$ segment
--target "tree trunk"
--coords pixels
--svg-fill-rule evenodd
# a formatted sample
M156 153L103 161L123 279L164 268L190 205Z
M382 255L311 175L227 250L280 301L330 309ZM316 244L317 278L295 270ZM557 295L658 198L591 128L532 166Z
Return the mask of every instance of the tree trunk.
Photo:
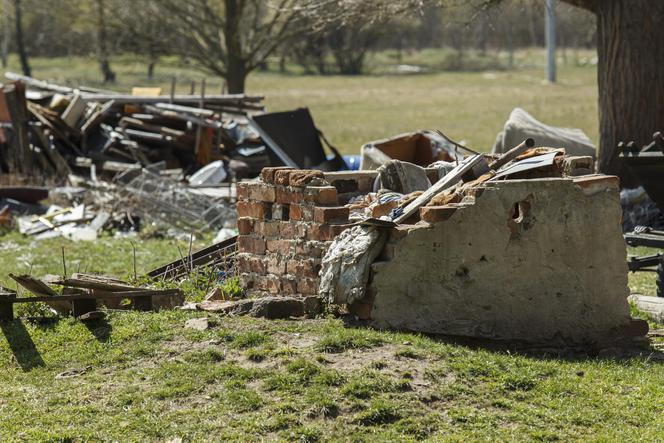
M622 186L629 188L638 184L618 159L617 145L619 141L635 141L639 146L651 141L653 132L664 130L664 37L661 30L664 19L664 2L648 0L605 0L597 2L596 11L598 19L598 68L600 145L598 155L598 164L600 172L620 175Z
M17 50L19 54L22 70L23 74L27 76L31 76L31 69L29 65L28 56L25 46L23 37L22 22L21 0L14 0L15 18L15 35Z
M225 25L223 30L226 43L227 52L226 71L226 78L228 86L228 91L230 94L245 93L245 81L248 74L246 61L243 56L242 45L240 38L240 24L242 17L242 13L243 3L237 0L225 0Z
M3 16L2 47L1 52L2 64L3 68L7 68L8 62L9 43L10 37L10 24L9 1L7 0L3 0Z
M148 67L147 76L148 80L152 80L154 77L154 71L156 63L157 63L156 60L152 60L148 63Z
M226 78L228 86L228 90L229 94L240 94L245 92L245 83L247 74L244 60L234 57L229 54L227 66L227 73Z
M115 74L112 70L108 58L108 53L106 43L107 36L106 33L106 29L104 5L104 0L96 0L97 12L97 52L98 60L104 83L115 83Z

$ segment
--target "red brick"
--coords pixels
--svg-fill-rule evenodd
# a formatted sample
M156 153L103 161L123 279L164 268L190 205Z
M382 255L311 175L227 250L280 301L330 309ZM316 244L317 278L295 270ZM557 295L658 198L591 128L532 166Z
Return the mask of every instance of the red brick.
M251 234L254 230L254 219L246 217L241 217L237 219L237 225L238 231L240 235L246 235Z
M315 223L311 223L309 227L307 235L307 239L311 240L322 241L329 241L333 239L332 231L330 227L332 225Z
M339 207L315 207L313 220L319 223L325 223L346 222L348 221L349 213L349 208L344 206Z
M253 277L254 285L254 289L261 291L265 291L274 294L279 294L281 290L281 278L273 275L264 275L262 276L256 275Z
M264 239L257 237L252 236L240 235L238 238L238 251L261 255L265 254L266 248L266 243Z
M307 233L307 224L299 222L291 221L282 221L279 228L280 234L281 239L302 239L306 237Z
M267 167L262 169L260 176L264 183L274 184L275 180L275 175L276 171L281 170L291 170L296 169L291 167L281 166L283 167Z
M286 269L287 273L297 276L299 278L317 278L321 267L320 259L294 259L288 261Z
M247 186L248 192L248 196L249 200L268 202L273 203L276 199L276 191L275 186L259 182L249 182Z
M303 205L297 204L291 204L290 207L290 220L311 221L314 216L314 208L310 206Z
M333 186L321 186L317 187L309 186L304 189L303 196L304 201L312 203L319 205L338 205L338 198L337 189Z
M297 292L301 294L308 295L317 295L318 293L319 279L303 278L298 278L297 283Z
M279 230L279 221L254 221L254 233L257 235L267 239L275 238L279 238L280 235Z
M314 241L298 241L295 246L295 252L297 256L305 258L322 258L329 246L330 242Z
M296 169L281 169L274 172L274 184L284 186L288 186L290 183L290 173Z
M249 199L249 189L248 184L251 182L238 182L236 185L236 197L238 201L245 201Z
M304 199L304 194L301 189L284 186L276 186L276 203L286 204L299 203Z
M290 214L290 210L289 205L275 203L272 206L272 220L278 220L285 221L289 220Z
M295 252L296 246L296 242L293 240L284 240L267 240L266 245L267 249L269 252L281 254L283 256L287 256L291 255Z
M309 170L304 169L300 170L295 170L290 172L289 177L289 186L303 187L309 185L319 186L324 183L326 183L324 177L324 172L317 170Z
M376 205L372 209L372 217L377 218L387 215L395 208L399 206L399 203L396 201L390 201L385 203Z
M265 275L265 290L272 294L280 294L282 289L281 278L273 275Z
M292 276L285 276L281 278L281 294L290 295L297 294L297 279Z
M420 218L425 221L431 223L440 222L448 220L454 213L457 209L456 207L449 205L445 206L425 206L420 208Z
M252 272L259 275L266 275L266 264L265 259L261 256L253 256L248 259L249 269Z
M249 258L251 255L247 253L237 253L235 259L235 267L239 273L249 272Z
M267 203L259 202L249 202L241 201L237 203L237 212L239 217L248 217L259 220L268 219L271 217L271 204Z
M266 258L266 269L268 274L282 275L286 273L286 266L287 260L281 258L280 254L269 254Z

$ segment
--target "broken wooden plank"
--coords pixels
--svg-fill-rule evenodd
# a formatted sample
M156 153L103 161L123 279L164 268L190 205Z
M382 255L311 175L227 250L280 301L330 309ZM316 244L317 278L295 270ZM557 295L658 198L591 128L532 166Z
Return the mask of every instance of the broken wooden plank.
M35 278L29 275L19 275L9 274L9 277L15 281L30 292L38 296L44 296L48 297L53 296L57 296L56 292L42 281Z
M163 297L181 295L181 289L175 289L153 290L145 289L143 290L116 292L96 291L87 293L63 295L43 296L29 297L13 298L9 300L12 303L52 302L57 301L66 301L98 299L130 299L139 297L152 296Z
M86 136L90 131L98 126L103 120L106 115L107 115L114 105L115 101L111 100L103 104L101 108L92 114L85 123L81 126L81 133Z
M393 221L396 223L402 223L416 213L420 207L429 202L435 195L459 182L464 174L472 169L474 166L482 161L484 157L481 155L475 155L466 158L461 162L452 170L430 188L405 207L402 213Z
M78 122L83 115L87 106L87 104L81 97L80 93L75 93L68 106L63 112L61 116L62 121L66 123L69 127L76 127Z
M114 279L108 277L83 274L73 274L71 278L63 278L60 280L52 283L76 288L101 290L115 292L122 291L135 290L136 286L131 285L123 281Z

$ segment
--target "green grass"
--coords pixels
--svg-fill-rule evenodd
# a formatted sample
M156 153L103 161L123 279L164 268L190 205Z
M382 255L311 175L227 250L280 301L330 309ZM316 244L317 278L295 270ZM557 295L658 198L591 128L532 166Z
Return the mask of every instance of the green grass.
M359 153L360 146L370 141L418 129L440 129L454 139L467 141L469 146L482 151L490 149L513 107L522 107L547 124L581 128L597 144L598 138L597 88L595 65L571 63L559 66L558 84L547 84L544 80L543 50L518 51L516 59L518 69L510 71L500 70L485 72L435 72L419 75L379 75L385 68L396 63L394 55L388 52L379 53L368 61L373 75L349 77L343 76L304 76L293 73L285 75L273 72L256 72L248 77L247 92L265 94L267 109L275 111L308 106L318 126L332 143L345 153ZM205 75L192 68L175 64L177 60L168 59L158 65L155 77L151 82L146 79L146 66L134 57L122 56L112 60L118 76L116 88L127 91L133 86L160 86L169 92L172 75L177 77L180 92L189 92L192 80L200 81ZM34 76L74 85L78 82L100 87L98 66L89 59L74 57L57 59L36 58L32 60ZM449 53L445 50L426 50L406 54L403 62L436 68ZM221 80L208 75L207 93L220 91ZM19 70L17 59L11 59L10 69ZM584 51L580 57L586 59L592 57L592 52ZM505 54L492 55L504 61Z
M185 320L202 314L174 311L157 313L111 313L107 324L87 327L71 318L43 324L22 320L4 326L0 349L0 361L6 362L0 372L0 438L4 441L121 441L182 439L188 441L304 440L411 441L424 439L460 441L473 440L658 440L664 428L664 366L646 358L619 360L591 358L538 358L501 351L476 349L424 336L391 332L374 332L381 340L362 350L349 349L335 354L323 353L320 344L334 335L345 337L349 329L338 320L269 321L246 318L210 317L217 326L202 332L184 329ZM264 346L267 339L280 346L296 345L289 357L268 352L259 362L251 358L253 346ZM411 348L420 359L393 358L395 353Z
M643 356L623 359L567 355L549 357L469 346L422 335L348 327L335 318L300 321L276 321L208 315L212 328L202 332L184 328L185 321L205 314L183 311L153 313L110 312L106 321L88 326L69 318L40 321L23 318L2 326L0 337L0 441L226 441L284 440L289 441L475 441L479 440L536 441L654 441L664 439L664 368L658 358ZM540 52L517 56L518 70L487 73L436 72L414 76L378 75L394 54L380 53L370 61L375 75L360 77L316 77L262 73L250 76L249 92L265 92L269 109L276 110L308 105L327 136L346 152L357 152L362 142L418 128L439 128L479 149L488 149L512 107L521 106L549 124L580 127L597 140L595 68L573 64L561 67L558 85L543 84ZM12 234L0 237L0 281L13 289L7 273L62 273L61 247L65 249L68 271L99 272L125 278L133 278L132 241L136 249L137 274L179 257L178 246L186 252L188 242L162 239L114 239L106 236L93 243L74 243L63 238L38 242ZM33 59L34 76L65 82L65 77L96 85L97 67L91 60L77 59ZM145 84L145 66L129 57L114 59L121 89ZM162 64L153 83L168 86L171 75L177 75L183 93L189 80L203 77L196 70ZM437 68L447 55L435 52L405 54L403 62ZM191 299L200 299L210 276L203 274L188 279L184 288ZM654 294L653 274L630 274L632 291ZM195 241L195 248L209 244L209 235ZM208 92L220 86L211 78Z

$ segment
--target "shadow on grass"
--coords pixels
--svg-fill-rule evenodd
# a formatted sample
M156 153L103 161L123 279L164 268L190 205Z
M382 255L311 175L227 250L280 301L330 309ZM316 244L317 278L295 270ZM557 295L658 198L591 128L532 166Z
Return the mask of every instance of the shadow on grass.
M638 338L632 339L620 339L601 345L567 345L562 342L555 342L543 344L536 344L520 341L504 341L473 337L420 333L404 330L397 331L393 332L422 335L438 343L465 347L472 350L481 350L498 353L506 353L544 360L554 360L577 361L590 360L625 361L635 359L664 365L664 352L653 348L650 343ZM346 328L373 329L366 322L356 320L351 316L341 317Z
M110 337L112 331L112 327L105 318L89 321L83 322L90 332L98 341L103 343L108 341Z
M16 360L21 367L23 371L27 372L36 367L46 366L42 358L23 323L21 319L16 319L8 322L0 322L0 327L13 353Z

